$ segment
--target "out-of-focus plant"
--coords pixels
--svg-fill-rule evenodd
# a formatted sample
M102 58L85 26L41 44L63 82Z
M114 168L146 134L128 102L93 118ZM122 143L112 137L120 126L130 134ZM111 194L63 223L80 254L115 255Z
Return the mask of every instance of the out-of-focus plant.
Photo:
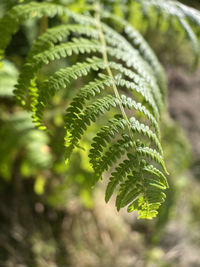
M173 209L181 193L181 191L186 185L185 179L180 178L185 176L185 172L191 164L191 160L192 154L190 144L183 131L178 124L171 119L167 116L164 116L162 124L162 131L163 135L162 138L163 142L163 146L165 153L165 157L168 164L167 166L169 170L170 174L168 179L170 187L167 193L167 199L163 206L161 207L159 216L157 221L155 225L155 230L152 240L153 241L159 240L165 229L164 225L165 226L173 216Z
M19 152L21 148L25 149L24 162L21 169L24 176L27 171L34 174L34 168L47 168L54 156L54 174L64 159L68 160L75 148L82 148L81 137L92 139L92 143L89 153L90 162L95 172L95 176L88 175L89 182L79 175L76 180L83 184L82 196L87 206L91 205L90 195L87 190L100 179L103 173L115 167L115 171L111 173L106 192L106 201L108 201L116 188L119 187L116 202L117 210L128 205L128 211L139 210L139 217L150 219L156 216L158 209L166 197L162 191L169 187L165 176L167 172L163 157L163 153L160 141L160 131L159 122L164 110L166 93L166 81L164 72L154 53L137 30L123 19L126 7L132 4L127 2L127 6L120 2L104 1L97 4L90 1L64 1L60 3L38 3L20 4L11 9L0 21L0 32L2 36L0 47L2 57L13 35L26 20L39 18L39 36L33 43L20 72L15 92L15 98L19 105L30 113L19 113L12 109L9 120L4 119L4 126L2 130L2 137L12 131L16 138L11 147L5 145L5 151L11 148L12 153ZM195 55L195 65L198 60L199 46L195 28L200 25L200 13L175 1L151 1L134 1L132 8L137 9L142 16L142 21L156 24L163 20L160 16L168 16L163 29L171 23L171 18L176 21L176 26L186 34L192 45ZM21 125L26 125L27 118L31 115L36 126L41 129L47 129L53 135L47 138L47 134L34 129L30 119L27 120L31 125L28 129L24 126L17 128L21 116L25 116ZM7 165L7 178L9 168L12 164L12 156L2 160L3 167ZM92 137L84 134L92 122L96 122ZM42 192L43 182L40 176L35 186L37 192ZM54 141L51 147L47 145L49 138ZM16 136L24 134L22 140ZM72 88L79 89L78 93L73 91ZM104 119L99 119L100 115L104 115ZM34 156L37 150L40 156ZM55 25L48 27L54 21ZM112 9L116 15L111 14ZM51 196L48 201L53 201Z

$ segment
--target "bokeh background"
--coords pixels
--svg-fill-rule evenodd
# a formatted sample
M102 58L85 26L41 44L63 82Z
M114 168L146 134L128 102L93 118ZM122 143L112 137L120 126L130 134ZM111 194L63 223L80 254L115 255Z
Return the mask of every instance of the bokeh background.
M47 267L79 267L196 267L200 267L200 113L200 65L193 69L194 54L177 24L170 25L164 20L152 13L150 17L143 17L131 1L103 1L112 12L129 20L144 36L156 53L165 68L168 79L168 103L167 108L170 115L164 114L161 122L162 132L162 142L165 154L166 163L170 174L169 179L170 188L167 192L167 201L162 205L158 218L151 221L137 220L137 214L128 214L125 209L117 213L113 199L106 205L104 199L105 185L103 181L94 188L89 188L93 175L87 156L90 141L96 126L91 127L89 134L81 141L86 150L76 150L69 165L64 163L63 124L62 109L69 103L69 99L73 96L71 91L60 93L53 98L51 107L46 115L46 121L52 132L51 136L34 128L30 115L17 106L13 97L13 88L31 43L45 25L45 21L28 21L13 38L6 52L7 58L3 63L0 73L0 266L11 267L36 266ZM0 0L0 17L14 5L30 1ZM50 2L69 4L74 10L78 10L84 5L84 1L55 0ZM185 0L181 2L200 10L200 1ZM57 66L53 64L44 69L41 75L46 76ZM57 24L56 18L48 21L49 27ZM66 65L64 61L58 64Z

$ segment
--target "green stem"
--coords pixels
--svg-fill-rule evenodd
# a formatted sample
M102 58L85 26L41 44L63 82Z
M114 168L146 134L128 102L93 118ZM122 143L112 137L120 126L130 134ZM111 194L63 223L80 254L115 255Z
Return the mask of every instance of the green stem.
M110 78L112 83L112 87L115 95L119 102L119 106L123 117L126 121L127 123L129 132L131 137L132 137L131 126L130 128L130 123L123 107L121 99L116 85L114 77L110 68L107 53L107 47L104 35L102 28L99 11L100 9L99 3L96 3L95 6L96 13L95 15L96 23L99 35L99 38L102 45L102 54L103 58L106 68L107 73Z
M121 99L116 85L115 80L109 65L109 62L107 54L107 47L104 35L102 28L100 17L100 7L99 2L97 2L94 7L96 11L95 16L96 21L97 29L99 33L99 38L102 45L102 53L104 62L106 66L106 70L111 80L114 93L119 102L119 105L123 118L126 120L129 133L131 139L134 140L134 137L131 129L131 125L129 120L123 107ZM134 142L133 141L135 152L137 147L135 141ZM136 158L139 164L140 161L138 156L136 152Z

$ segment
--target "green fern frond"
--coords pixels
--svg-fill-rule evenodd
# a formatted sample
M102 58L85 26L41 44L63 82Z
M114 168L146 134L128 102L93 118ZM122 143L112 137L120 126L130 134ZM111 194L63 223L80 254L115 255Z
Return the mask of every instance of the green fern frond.
M64 10L62 6L54 4L48 3L42 3L40 4L38 3L33 2L26 5L18 5L14 7L9 11L6 14L0 21L0 30L2 38L1 37L0 50L1 57L4 53L4 51L7 46L8 45L13 34L17 32L19 28L19 26L23 24L26 20L36 18L40 18L43 16L53 17L57 15L61 16L63 14Z
M1 21L0 32L4 36L0 48L2 52L6 47L12 35L26 19L33 17L52 16L61 15L64 20L70 22L48 29L35 40L23 66L16 86L15 95L19 104L31 112L34 123L38 127L46 130L43 120L43 116L54 95L61 91L71 90L70 84L86 76L87 79L81 79L80 87L78 92L74 91L74 97L64 113L64 117L66 160L68 160L74 148L79 147L81 139L86 133L91 123L98 125L99 117L103 116L104 120L92 141L89 157L95 173L95 181L99 180L105 171L109 172L112 167L116 169L111 175L106 191L106 198L107 202L118 186L119 190L115 203L118 209L129 205L128 211L139 210L139 217L149 219L156 216L158 208L165 198L163 192L168 186L163 170L167 175L160 138L159 121L164 107L166 84L164 72L156 57L141 35L126 22L116 18L109 14L97 10L95 18L91 15L82 15L75 13L60 5L45 3L32 3L18 6L9 11ZM65 58L67 62L64 68L57 69L45 80L40 77L43 66ZM124 34L121 34L102 21L111 18L123 28ZM7 28L2 26L8 21L16 24Z
M147 13L148 13L150 8L154 8L155 12L159 15L158 16L162 15L166 17L166 13L169 17L170 22L173 16L174 17L185 32L185 33L191 44L191 46L195 54L195 63L193 64L197 65L199 58L200 50L199 41L195 32L195 30L193 26L195 26L199 27L200 25L200 12L177 1L165 0L167 1L157 0L140 0L141 5L147 9Z

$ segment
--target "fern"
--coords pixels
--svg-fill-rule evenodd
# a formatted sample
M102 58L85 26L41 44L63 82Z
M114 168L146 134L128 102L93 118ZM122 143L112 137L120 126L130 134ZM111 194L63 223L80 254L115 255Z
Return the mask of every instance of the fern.
M22 166L26 166L28 170L35 174L45 169L50 167L52 162L52 158L50 153L48 149L48 144L49 142L48 137L45 132L40 131L34 128L34 124L32 123L30 114L26 112L22 111L18 111L8 117L6 113L1 112L1 122L0 137L3 141L1 145L0 150L1 155L5 155L0 157L0 175L6 180L11 179L12 169L12 165L17 156L21 154L25 154L25 157L22 162L21 161ZM23 171L23 167L22 167L21 171Z
M15 66L11 62L7 61L3 61L2 64L2 70L0 73L0 81L1 85L0 92L0 97L11 97L13 92L14 86L16 84L18 75L18 71Z
M91 79L86 85L83 78L82 84L64 113L65 131L65 156L68 161L75 147L79 147L80 140L85 135L88 128L92 123L99 125L99 129L93 138L89 155L90 161L93 167L96 182L101 178L104 172L114 168L107 186L105 198L107 202L117 188L116 206L118 210L128 205L128 211L138 210L140 218L150 219L156 216L158 208L164 200L166 195L162 192L168 187L166 176L167 172L164 161L160 138L159 122L165 105L166 87L166 79L163 69L155 55L138 31L125 21L107 12L102 12L99 6L95 6L95 14L85 15L75 13L63 6L49 3L32 3L15 6L0 20L0 31L2 38L0 46L1 55L3 55L11 37L28 18L35 18L60 16L64 22L60 25L48 29L34 41L21 71L15 91L15 95L17 102L31 113L36 126L42 129L48 128L43 121L44 112L48 109L51 99L58 91L70 89L73 82L85 76ZM64 59L68 59L69 66L55 71L45 80L41 79L40 74L42 67L56 60ZM119 33L103 21L113 20L120 28L124 34ZM105 123L98 124L99 116L103 116ZM193 14L189 10L187 16L191 18ZM74 60L74 55L78 55L78 60ZM185 21L182 25L186 29ZM151 5L156 4L151 0ZM193 18L196 22L196 14Z
M195 55L195 60L194 65L196 66L198 64L200 47L198 38L195 32L195 28L196 26L198 30L199 29L200 23L200 13L196 10L194 8L188 7L184 5L177 1L173 1L169 0L165 1L155 0L141 0L137 2L139 2L143 9L145 9L145 15L149 13L150 9L153 9L156 13L158 17L162 16L164 18L169 20L170 22L173 19L174 24L178 23L184 31L184 32L186 36L190 42Z

